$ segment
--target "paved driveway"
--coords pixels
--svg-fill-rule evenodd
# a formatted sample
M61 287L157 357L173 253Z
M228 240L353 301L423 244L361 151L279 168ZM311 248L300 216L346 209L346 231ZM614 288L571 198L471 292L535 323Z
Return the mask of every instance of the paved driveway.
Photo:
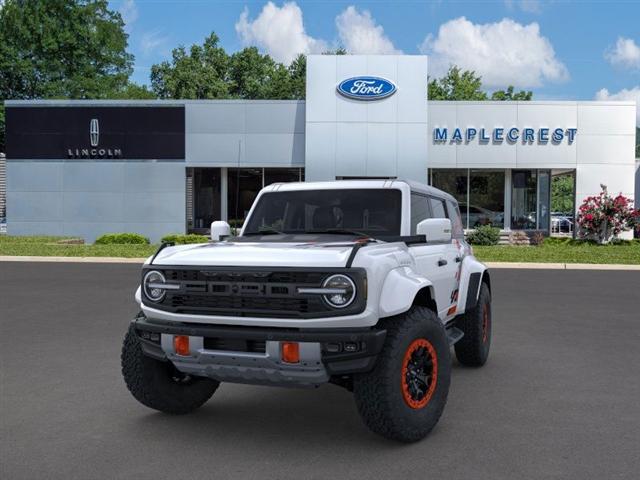
M179 417L166 416L142 407L128 394L119 372L120 345L130 317L137 311L132 297L140 269L134 265L0 263L1 454L0 476L5 479L75 478L170 479L230 478L255 479L361 478L534 479L559 478L593 479L638 478L640 466L640 272L609 272L542 270L494 270L494 342L489 363L478 371L454 365L449 401L439 425L426 440L409 446L389 442L369 433L361 423L349 392L331 385L315 390L294 390L226 384L195 414Z

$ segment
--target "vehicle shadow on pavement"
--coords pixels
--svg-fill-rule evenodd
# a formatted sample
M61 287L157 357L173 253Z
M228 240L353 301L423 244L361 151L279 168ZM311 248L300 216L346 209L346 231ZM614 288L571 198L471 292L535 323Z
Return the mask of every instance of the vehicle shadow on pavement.
M185 448L195 443L215 446L219 442L227 443L232 439L242 439L244 448L264 448L265 442L283 449L300 448L303 444L307 449L331 444L344 447L357 446L377 447L386 450L407 445L387 440L370 432L362 422L351 393L339 386L327 385L314 389L292 389L231 384L222 384L212 398L200 409L188 415L172 415L136 409L127 412L133 419L132 429L138 434L160 438L170 430L172 444L184 443ZM452 366L454 370L474 370L459 365L454 359ZM438 424L429 436L438 436Z

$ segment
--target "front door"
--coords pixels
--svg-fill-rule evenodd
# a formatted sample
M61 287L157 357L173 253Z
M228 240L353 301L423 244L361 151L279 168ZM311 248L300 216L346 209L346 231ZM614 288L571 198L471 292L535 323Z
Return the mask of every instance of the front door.
M458 251L453 243L449 242L420 244L413 245L410 250L415 260L419 273L430 280L434 285L438 315L443 318L447 315L447 312L456 301L453 294L457 289L457 270L459 266L457 261ZM416 234L416 224L427 218L447 218L446 207L442 200L435 198L413 193L411 204L412 234Z

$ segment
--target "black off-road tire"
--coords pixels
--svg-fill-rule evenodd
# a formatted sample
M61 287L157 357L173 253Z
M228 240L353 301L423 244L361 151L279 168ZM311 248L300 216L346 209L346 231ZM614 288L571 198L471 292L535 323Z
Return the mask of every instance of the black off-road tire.
M170 361L165 362L153 359L145 355L142 351L140 340L132 324L125 337L121 355L122 374L128 389L139 402L148 407L169 414L183 414L190 413L204 404L213 394L219 386L219 382L206 378L189 376L178 372Z
M455 344L455 351L458 361L465 366L479 367L484 365L488 358L490 348L492 323L491 314L491 293L486 283L481 283L481 287L477 304L474 308L466 312L457 320L457 324L464 334L463 338Z
M374 432L387 438L404 442L413 442L423 439L436 425L444 409L447 399L450 383L451 366L450 349L446 333L442 324L435 313L427 308L419 306L415 306L407 312L382 321L381 326L387 330L385 344L373 370L367 373L354 376L354 397L359 412L365 424ZM434 360L430 371L436 374L429 378L434 384L429 383L430 395L426 394L418 401L412 398L408 388L408 370L404 369L407 358L413 358L410 353L421 355L420 348Z

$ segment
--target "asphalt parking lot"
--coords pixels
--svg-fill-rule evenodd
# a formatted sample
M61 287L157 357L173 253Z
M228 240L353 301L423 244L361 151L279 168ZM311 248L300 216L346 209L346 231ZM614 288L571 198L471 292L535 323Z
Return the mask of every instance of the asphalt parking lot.
M106 264L0 263L1 454L0 477L7 479L181 478L304 479L353 478L568 479L638 478L640 462L640 272L539 270L497 270L493 271L494 309L493 347L489 362L483 369L470 369L454 364L449 401L439 425L425 441L410 445L395 444L369 433L360 421L350 393L331 384L316 390L297 390L224 384L204 408L189 416L171 417L146 409L131 398L120 376L119 358L122 338L136 307L133 296L140 266Z

